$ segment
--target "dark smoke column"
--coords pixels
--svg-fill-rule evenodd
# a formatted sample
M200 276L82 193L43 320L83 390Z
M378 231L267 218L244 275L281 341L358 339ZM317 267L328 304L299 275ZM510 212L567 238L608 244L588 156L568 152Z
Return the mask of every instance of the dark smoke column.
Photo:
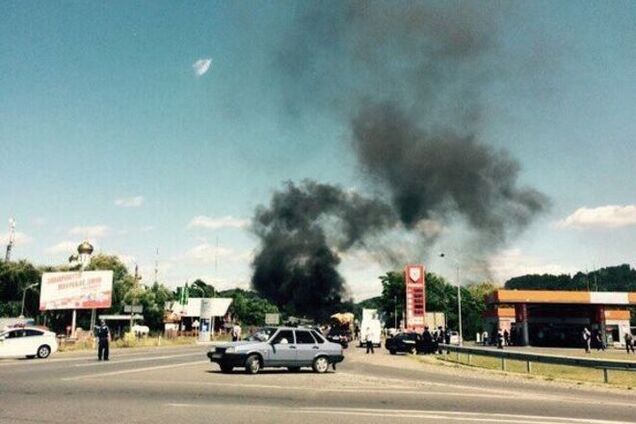
M252 287L287 313L310 317L321 320L338 310L346 293L345 282L336 269L340 261L338 254L352 248L363 248L365 236L384 231L395 223L395 217L390 207L379 200L366 198L358 194L346 192L339 187L308 181L298 186L290 182L284 190L275 193L268 208L262 207L257 209L251 229L260 239L261 244L253 263L254 273L252 279Z

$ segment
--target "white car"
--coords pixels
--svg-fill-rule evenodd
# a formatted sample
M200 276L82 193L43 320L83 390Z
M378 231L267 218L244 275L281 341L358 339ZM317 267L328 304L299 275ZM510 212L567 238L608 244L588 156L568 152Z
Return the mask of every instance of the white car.
M17 328L9 329L0 334L0 358L9 358L22 357L33 358L37 356L39 358L46 358L58 350L58 345L55 333L41 329L32 327L27 327L23 328Z

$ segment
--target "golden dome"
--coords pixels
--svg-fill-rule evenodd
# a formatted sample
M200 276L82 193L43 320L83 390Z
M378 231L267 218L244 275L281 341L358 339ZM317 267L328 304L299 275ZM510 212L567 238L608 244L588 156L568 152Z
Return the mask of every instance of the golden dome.
M77 249L77 250L80 255L85 254L91 255L94 250L93 246L87 241L85 241L79 245Z

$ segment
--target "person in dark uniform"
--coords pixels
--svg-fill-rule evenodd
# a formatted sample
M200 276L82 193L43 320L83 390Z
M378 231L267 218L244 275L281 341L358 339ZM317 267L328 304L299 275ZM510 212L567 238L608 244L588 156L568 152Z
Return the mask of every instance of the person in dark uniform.
M109 343L111 339L110 331L105 322L105 320L101 320L100 325L97 329L96 333L98 340L98 360L101 361L101 360L108 361L109 359Z
M433 336L429 330L429 326L425 326L424 333L423 331L422 337L422 341L424 349L424 353L426 354L433 353L435 350L433 339Z

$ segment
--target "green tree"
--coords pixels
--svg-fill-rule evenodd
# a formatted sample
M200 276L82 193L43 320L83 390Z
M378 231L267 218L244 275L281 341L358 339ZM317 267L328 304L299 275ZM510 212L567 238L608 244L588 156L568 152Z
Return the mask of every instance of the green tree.
M265 321L265 314L270 313L279 313L278 307L254 292L237 288L237 289L227 290L218 294L222 297L232 297L233 301L230 307L229 312L233 314L243 325L253 326L264 325Z
M379 277L382 285L382 292L379 303L381 312L385 319L385 326L392 327L402 319L404 309L405 295L405 286L404 277L403 272L391 271Z
M35 317L39 311L39 285L41 278L41 271L28 261L24 260L14 262L8 262L0 261L0 316L11 316L16 317L21 313L22 297L27 287L33 284L38 284L37 286L26 291L24 316Z
M198 279L193 282L189 288L190 292L190 297L201 297L208 298L215 297L216 292L214 287L206 283L202 279Z

